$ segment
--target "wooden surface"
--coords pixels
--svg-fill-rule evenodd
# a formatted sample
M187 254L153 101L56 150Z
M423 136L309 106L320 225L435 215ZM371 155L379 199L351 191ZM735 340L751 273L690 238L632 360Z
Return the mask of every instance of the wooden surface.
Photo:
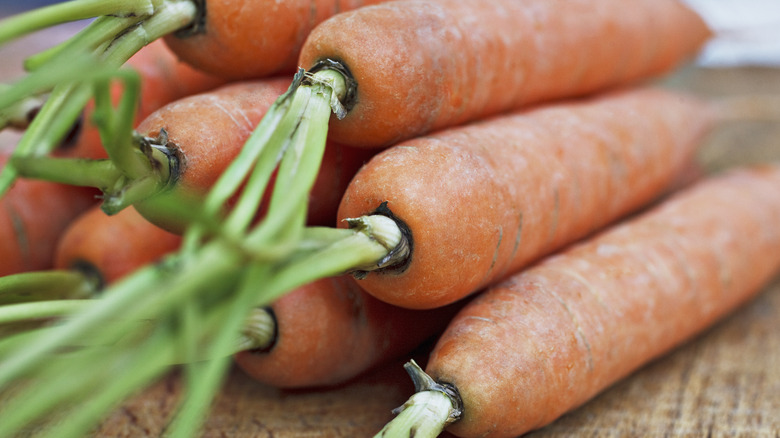
M536 438L573 436L586 437L658 436L679 437L710 436L780 437L780 280L776 280L754 300L697 338L641 369L588 403L545 428L528 435ZM204 437L351 437L370 436L392 417L390 410L403 402L413 389L400 366L406 358L398 360L343 387L314 391L281 391L253 382L236 369L231 373L206 424ZM713 172L741 164L780 160L780 117L776 120L734 122L722 127L707 142L699 159L706 169ZM95 436L118 437L159 436L180 392L179 378L174 372L127 403L111 415L97 432ZM731 95L759 94L780 96L780 71L755 68L751 69L710 70L689 69L674 76L668 83L714 98ZM2 77L7 79L14 68L10 61L17 53L10 50L33 50L32 42L2 47ZM415 355L422 364L425 360L424 347Z

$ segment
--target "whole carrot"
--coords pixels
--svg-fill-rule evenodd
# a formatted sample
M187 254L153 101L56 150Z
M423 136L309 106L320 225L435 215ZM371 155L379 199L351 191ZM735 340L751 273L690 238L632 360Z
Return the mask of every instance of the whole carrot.
M335 385L350 379L387 360L407 353L442 330L457 310L455 306L427 311L418 311L400 308L386 304L367 294L346 275L319 280L289 292L271 305L256 312L252 326L263 329L253 348L237 354L234 359L244 371L258 381L277 387L305 387Z
M367 147L383 146L430 131L546 100L583 95L617 85L630 83L667 72L697 52L711 33L698 15L676 0L646 0L630 2L615 0L556 1L542 0L497 0L486 7L482 1L444 0L402 0L361 8L340 14L323 22L312 31L301 50L299 65L312 70L336 67L345 74L352 88L343 101L348 110L345 118L331 123L329 137L339 142Z
M388 266L367 273L361 281L363 289L384 301L404 307L429 308L451 303L512 273L536 259L559 248L652 201L671 186L689 165L702 137L716 119L708 105L688 95L659 89L643 88L605 94L585 100L560 103L476 123L403 142L375 156L358 172L343 196L338 218L351 218L370 213L383 205L381 213L394 217L408 235L409 253Z
M513 437L548 424L565 412L580 405L611 384L698 333L752 297L780 268L780 190L780 166L767 165L738 171L695 185L650 211L549 259L478 296L453 320L434 348L426 368L429 376L413 371L423 387L440 383L460 404L460 412L450 419L439 418L439 431L444 421L453 422L446 430L463 437ZM393 425L378 436L409 436ZM413 427L420 433L422 424L434 425L424 418ZM435 436L435 428L415 436ZM431 399L447 400L439 394Z
M0 276L23 272L46 269L52 266L54 253L58 239L72 220L95 203L95 193L91 190L80 187L75 187L43 181L20 179L0 200L0 242L2 242L0 254ZM5 164L8 156L0 156L0 167Z

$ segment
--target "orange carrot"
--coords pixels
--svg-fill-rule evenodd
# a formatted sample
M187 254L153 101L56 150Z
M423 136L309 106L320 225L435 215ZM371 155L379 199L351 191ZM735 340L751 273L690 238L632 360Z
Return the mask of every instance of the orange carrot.
M647 0L628 2L617 0L552 1L548 0L494 0L488 8L483 1L443 0L402 0L357 9L337 15L323 22L312 31L301 50L299 65L314 70L328 68L335 62L353 82L352 95L347 95L344 103L349 111L345 118L331 123L331 139L342 143L367 147L383 146L427 132L544 100L583 95L618 84L626 84L667 72L695 53L710 35L710 30L698 15L676 0Z
M95 193L88 189L41 181L21 179L0 199L0 242L2 242L0 254L0 276L50 268L53 262L53 257L57 241L61 234L72 220L95 203ZM0 167L5 163L8 155L0 156Z
M164 105L178 99L215 88L225 82L223 79L205 74L178 60L162 41L153 41L128 60L126 65L138 72L141 77L141 89L136 116L139 122ZM103 148L98 130L90 121L95 106L90 103L85 109L82 117L70 135L64 139L57 151L59 155L87 158L106 158L107 154ZM113 89L114 100L118 101L123 89L118 83Z
M613 383L700 332L749 299L780 270L780 166L766 165L754 168L738 170L687 189L653 209L541 263L484 292L462 310L451 323L432 352L426 368L429 377L447 387L462 409L446 430L462 437L513 437L548 424L566 412L582 404ZM409 436L388 426L382 436ZM415 377L424 381L428 378L415 371Z
M411 253L391 266L367 274L360 284L366 291L388 303L411 308L429 308L451 303L514 272L530 262L565 245L650 202L674 183L691 161L703 134L715 119L709 107L688 95L647 88L605 94L588 100L561 103L477 123L401 143L377 155L355 175L341 202L339 219L366 215L384 204L389 214L407 230Z
M163 230L147 221L131 207L111 216L107 215L95 206L75 219L64 232L58 243L54 258L54 269L74 269L96 277L100 285L106 285L114 282L144 265L158 261L162 257L178 248L181 242L181 237Z
M290 292L257 314L257 320L264 321L265 335L260 345L236 355L235 360L240 367L256 380L278 387L307 387L339 384L389 359L408 353L427 339L440 332L455 313L455 305L426 312L398 308L379 301L364 292L347 275L319 280Z

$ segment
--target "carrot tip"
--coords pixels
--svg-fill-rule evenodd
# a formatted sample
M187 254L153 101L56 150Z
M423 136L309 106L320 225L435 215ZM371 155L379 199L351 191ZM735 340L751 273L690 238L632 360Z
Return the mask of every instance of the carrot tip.
M408 259L410 252L410 248L408 240L395 220L387 216L380 214L374 214L370 215L366 215L356 218L344 218L350 228L367 235L369 238L378 243L387 250L388 253L371 266L357 268L353 274L359 278L365 275L366 272L390 267L398 265Z

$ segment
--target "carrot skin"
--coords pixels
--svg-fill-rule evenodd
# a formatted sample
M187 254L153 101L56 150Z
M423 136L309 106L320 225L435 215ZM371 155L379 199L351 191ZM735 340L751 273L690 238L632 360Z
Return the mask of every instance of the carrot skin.
M205 74L178 60L162 41L155 40L147 45L128 60L126 66L135 70L141 77L141 91L135 121L140 122L156 110L169 103L187 96L213 89L225 83L225 79ZM57 151L58 156L89 158L107 158L97 127L90 121L95 107L93 102L89 102L84 111L83 119L75 129L72 137L65 140ZM115 103L121 98L123 87L119 84L115 84L112 89L112 96Z
M106 285L114 282L144 265L156 262L165 255L177 249L181 242L181 237L161 229L150 223L132 208L127 208L112 216L107 215L96 205L76 218L63 233L58 243L54 258L54 268L59 269L86 269L99 275L102 283Z
M202 31L194 34L170 35L164 39L170 48L184 61L205 72L232 80L256 79L282 73L292 72L296 69L297 56L306 37L315 26L327 18L338 13L386 0L318 0L268 1L229 1L209 0L204 2L207 11Z
M357 83L357 95L353 107L344 120L332 120L329 134L334 141L364 147L381 147L427 132L547 100L582 95L666 73L696 53L712 33L699 16L676 0L645 0L628 3L617 0L550 1L546 0L496 0L487 8L482 1L443 0L412 0L379 4L340 14L322 23L314 29L301 50L299 65L308 69L324 59L343 61Z
M371 272L360 283L367 292L394 305L422 309L448 304L511 274L536 259L559 248L652 201L671 187L691 162L701 138L715 120L706 104L683 94L647 88L605 94L591 99L547 106L436 133L426 137L405 141L376 155L356 175L343 197L338 218L357 217L371 212L383 202L411 231L412 253L406 268Z
M0 254L0 276L51 268L57 242L61 234L76 217L96 203L95 190L36 180L20 179L0 199L0 242L2 242ZM8 156L2 156L0 160L0 166L5 164Z
M426 340L441 332L459 307L454 306L428 311L418 311L400 308L386 304L365 293L347 275L320 280L292 291L275 302L271 307L277 321L277 342L267 351L244 351L235 356L236 363L248 374L258 381L277 387L290 388L329 386L342 383L390 359L408 353Z
M739 171L695 185L644 214L604 232L517 275L479 295L455 317L432 351L426 370L435 380L456 385L464 404L463 417L447 429L460 437L513 437L548 424L566 412L582 404L608 386L700 332L750 298L780 270L780 231L776 226L780 219L780 166L765 166Z

